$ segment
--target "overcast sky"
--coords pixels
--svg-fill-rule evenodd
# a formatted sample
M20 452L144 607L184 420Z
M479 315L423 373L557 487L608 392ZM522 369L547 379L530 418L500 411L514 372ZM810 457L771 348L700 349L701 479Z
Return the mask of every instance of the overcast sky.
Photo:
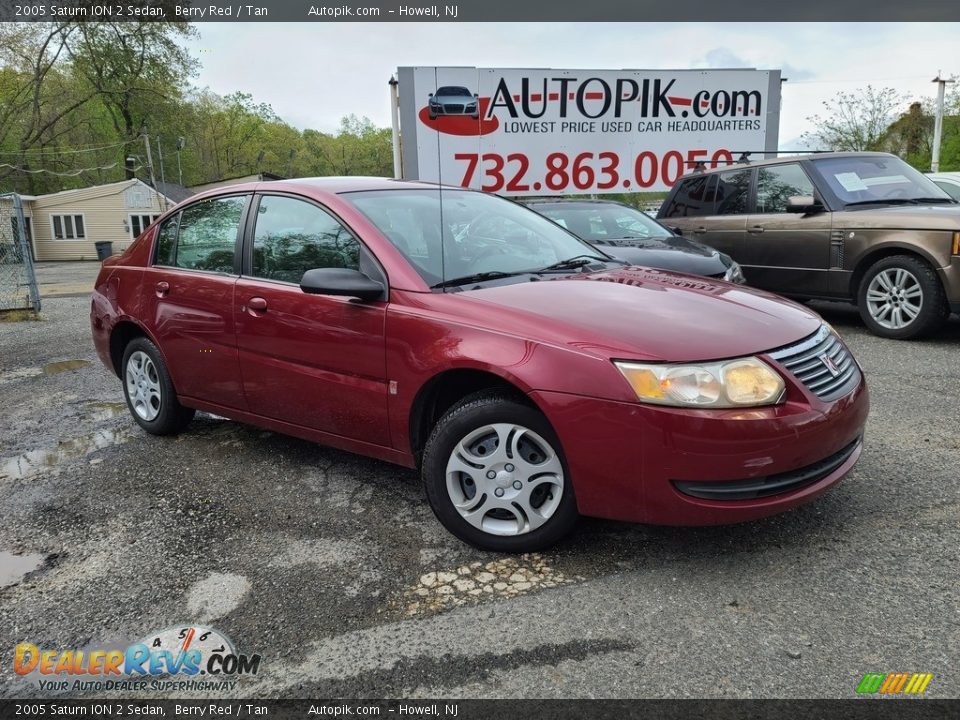
M223 95L237 90L252 94L257 102L268 102L283 119L300 128L334 130L344 114L366 115L382 127L390 124L387 81L398 65L615 69L746 67L781 69L789 81L784 85L780 138L785 148L811 127L806 118L820 111L822 101L866 85L891 86L916 98L933 97L936 86L929 81L939 72L960 75L960 51L957 44L959 23L822 23L802 24L724 23L448 24L426 23L265 23L197 23L201 35L190 47L203 66L195 82Z

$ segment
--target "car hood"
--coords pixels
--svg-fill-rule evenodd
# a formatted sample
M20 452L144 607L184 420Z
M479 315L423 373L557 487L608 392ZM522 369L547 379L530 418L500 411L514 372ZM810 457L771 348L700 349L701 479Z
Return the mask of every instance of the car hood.
M892 229L900 228L914 230L942 230L953 231L960 230L960 205L897 205L862 209L852 208L834 216L835 227L848 228L873 228Z
M752 355L796 342L816 331L823 321L815 312L781 297L724 282L649 268L628 268L566 276L559 279L517 283L481 288L457 295L510 310L509 317L491 318L487 312L480 315L502 327L515 327L528 335L610 358L664 361L699 361Z
M727 265L723 262L719 253L713 249L692 240L678 236L665 237L616 239L591 242L610 255L634 265L639 265L699 275L712 276L723 275L727 269Z

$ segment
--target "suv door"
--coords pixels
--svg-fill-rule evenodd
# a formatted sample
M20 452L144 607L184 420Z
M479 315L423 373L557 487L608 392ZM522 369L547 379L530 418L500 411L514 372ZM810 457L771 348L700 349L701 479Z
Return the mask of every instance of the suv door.
M787 200L792 196L815 196L814 186L801 164L795 162L785 164L758 166L754 210L747 220L746 239L740 261L748 283L756 287L786 294L802 296L830 295L830 253L831 213L824 211L806 215L786 212Z
M262 194L255 201L248 232L242 277L237 282L236 302L237 334L245 393L250 410L258 415L349 438L389 447L385 345L386 301L360 302L353 298L305 294L298 285L306 270L327 267L347 267L361 270L386 284L386 276L350 230L323 207L304 198L277 194Z
M201 201L187 207L161 224L155 241L153 263L143 272L142 303L154 336L167 364L179 397L190 397L232 408L246 409L238 362L233 309L233 296L239 265L238 240L250 195L236 195Z
M748 207L751 169L732 169L722 172L690 177L681 181L681 185L668 203L660 219L667 227L680 229L684 236L697 240L719 251L729 255L739 262L739 256L742 252Z

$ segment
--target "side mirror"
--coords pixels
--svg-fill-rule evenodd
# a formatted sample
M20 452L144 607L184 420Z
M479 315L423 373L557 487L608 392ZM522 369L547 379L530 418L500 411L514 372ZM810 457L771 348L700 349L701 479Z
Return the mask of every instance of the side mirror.
M384 291L383 285L357 270L345 268L319 268L306 271L299 284L303 293L353 297L363 300L375 300L381 297Z
M432 92L428 94L428 97L433 97L434 93L433 94Z
M677 226L668 226L668 228L674 235L681 236L683 235L683 229Z
M786 210L789 213L806 214L817 212L823 209L823 205L812 196L790 196L787 201Z

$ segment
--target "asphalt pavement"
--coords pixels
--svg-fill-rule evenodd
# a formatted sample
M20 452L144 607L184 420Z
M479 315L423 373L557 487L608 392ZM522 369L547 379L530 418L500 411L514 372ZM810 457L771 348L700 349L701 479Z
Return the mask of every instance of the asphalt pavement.
M960 572L960 325L956 318L930 341L897 342L870 336L851 307L832 304L813 305L840 331L866 370L873 404L862 459L848 478L819 501L785 515L736 527L673 529L584 520L569 541L538 555L509 557L476 551L453 538L434 520L415 472L203 414L178 438L155 438L140 431L127 414L119 381L98 362L89 338L87 296L45 297L41 320L0 325L0 697L45 697L34 679L12 674L13 647L26 641L51 650L127 644L154 631L188 622L214 628L231 638L242 652L262 655L260 671L221 694L251 697L705 697L850 698L865 672L930 672L929 697L960 696L960 604L957 582Z

